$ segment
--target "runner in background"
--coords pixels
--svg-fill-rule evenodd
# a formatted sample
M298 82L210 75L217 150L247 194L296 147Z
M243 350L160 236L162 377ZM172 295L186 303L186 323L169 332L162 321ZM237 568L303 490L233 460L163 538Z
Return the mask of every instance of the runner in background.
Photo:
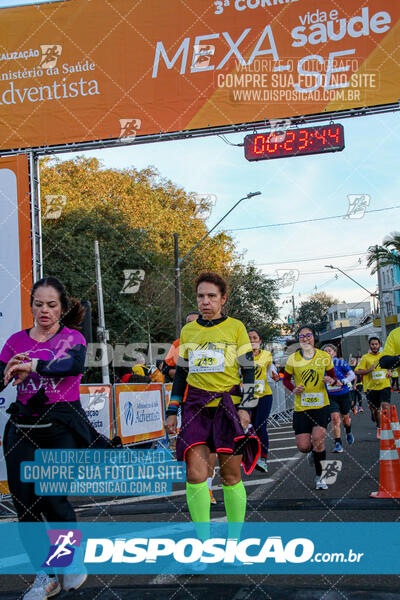
M352 409L354 414L357 414L357 412L363 412L364 410L362 406L363 393L363 389L362 376L355 374L355 378L352 383L352 393L353 397L352 404ZM350 360L350 365L353 371L355 372L358 363L356 357Z
M355 375L353 371L346 361L342 358L337 358L337 351L335 346L331 344L326 344L321 348L331 356L334 366L337 382L332 386L327 384L327 389L329 398L332 424L332 428L335 444L333 452L339 453L343 452L343 447L341 437L341 429L340 414L342 417L343 425L345 429L347 443L351 446L354 442L354 437L351 428L351 419L350 415L351 405L351 384L355 379Z
M299 350L289 356L286 364L283 382L286 388L295 393L293 424L296 437L296 443L300 452L309 454L309 462L315 464L315 489L327 489L327 485L322 475L322 461L326 460L325 441L327 426L331 419L330 414L329 399L325 384L334 385L337 380L331 356L323 351L315 348L315 331L313 326L304 325L298 330Z
M257 406L252 412L252 422L261 443L261 455L257 462L256 468L264 472L268 472L267 461L269 442L267 426L273 399L272 392L267 379L268 369L274 381L279 381L279 376L275 372L271 370L272 362L272 356L271 352L260 348L262 341L260 333L254 328L250 328L247 330L252 347L255 369L255 381L254 396L259 399Z
M395 369L391 371L392 375L391 376L391 383L392 391L396 391L399 392L399 373L397 369Z
M180 340L179 338L173 342L164 360L164 364L162 371L166 377L167 375L172 381L176 372L176 368L179 356L179 346ZM212 490L213 481L215 474L215 469L217 458L217 453L211 452L209 458L207 484L209 489L210 501L213 505L217 503ZM196 321L201 314L197 311L190 311L185 318L185 324ZM183 400L185 402L185 395Z
M372 336L369 340L370 351L362 356L356 370L356 374L361 375L367 391L367 398L373 419L377 427L377 437L380 438L381 410L390 410L391 393L390 382L388 375L388 371L380 366L380 360L384 353L380 351L381 342L378 337Z
M170 348L164 360L164 364L162 370L163 374L168 377L172 381L175 375L177 362L179 357L179 347L180 339L178 338L172 343ZM185 324L189 323L196 320L199 316L199 311L191 311L186 315L185 320Z
M353 382L354 400L354 407L353 411L356 415L357 412L365 412L362 405L363 393L363 384L361 376L356 374L356 376Z
M188 508L193 522L210 523L210 498L207 484L209 455L214 451L218 453L226 514L229 523L243 523L246 510L246 493L241 477L241 466L242 462L246 473L252 472L260 453L260 443L250 423L250 415L257 402L254 398L254 366L252 350L247 332L242 322L222 314L227 297L227 284L221 276L212 272L204 272L196 279L195 288L200 317L182 328L179 349L179 361L176 369L170 403L167 410L166 429L169 434L176 434L178 408L182 405L182 424L176 443L177 459L186 461L187 475L186 487ZM187 386L186 402L182 403ZM243 392L239 386L243 379Z

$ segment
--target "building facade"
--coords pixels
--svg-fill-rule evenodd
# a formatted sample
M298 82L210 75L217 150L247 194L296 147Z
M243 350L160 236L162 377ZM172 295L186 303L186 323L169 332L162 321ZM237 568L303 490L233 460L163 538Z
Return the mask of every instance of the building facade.
M331 306L328 310L328 331L343 327L358 327L365 317L371 313L371 309L370 302L356 302L354 303L342 303Z

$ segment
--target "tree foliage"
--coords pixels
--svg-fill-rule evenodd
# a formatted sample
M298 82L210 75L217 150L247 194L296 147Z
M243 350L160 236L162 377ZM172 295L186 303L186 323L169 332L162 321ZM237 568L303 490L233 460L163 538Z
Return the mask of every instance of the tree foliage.
M302 302L298 310L297 317L299 325L304 324L311 324L315 326L316 331L323 331L326 327L328 320L327 312L329 307L338 303L337 299L323 292L319 292L310 296L309 300Z
M371 269L372 274L377 273L378 265L382 267L394 265L400 267L400 232L394 232L387 236L384 241L382 246L378 245L375 245L368 248L367 264Z
M193 193L188 193L160 175L152 166L139 171L133 168L120 170L103 168L98 159L80 157L64 162L46 159L41 162L41 192L44 215L49 196L65 197L66 201L58 218L43 219L43 242L44 274L57 276L65 283L69 294L92 302L94 333L98 316L94 253L94 241L99 240L106 326L110 333L110 343L148 342L148 327L153 342L171 342L175 336L174 283L174 231L179 235L180 256L184 256L207 232L204 214L208 204L203 200L199 203ZM233 239L223 231L208 238L181 264L182 314L197 307L192 283L201 270L215 270L228 277L232 290L228 311L248 324L260 328L268 340L273 330L273 323L277 316L275 285L252 266L243 266L236 251ZM124 284L123 270L140 269L146 272L137 294L121 294Z

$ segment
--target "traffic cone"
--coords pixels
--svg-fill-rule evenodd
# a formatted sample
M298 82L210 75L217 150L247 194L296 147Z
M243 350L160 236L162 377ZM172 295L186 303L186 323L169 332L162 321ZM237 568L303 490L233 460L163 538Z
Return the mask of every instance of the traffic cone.
M395 445L400 457L400 423L398 417L397 410L395 406L390 406L390 424L394 435Z
M375 498L400 498L400 465L399 454L396 448L393 431L392 431L389 419L389 414L387 410L383 410L381 414L381 430L380 453L379 488L379 492L372 492L370 495Z

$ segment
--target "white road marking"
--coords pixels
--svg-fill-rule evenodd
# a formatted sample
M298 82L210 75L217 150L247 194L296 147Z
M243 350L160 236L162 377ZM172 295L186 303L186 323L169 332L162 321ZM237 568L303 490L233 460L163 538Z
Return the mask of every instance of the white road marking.
M299 456L295 456L293 457L288 457L272 459L267 459L267 465L268 463L279 462L283 462L297 460L299 459Z
M271 447L271 451L284 450L293 449L297 449L297 447L295 444L294 446L282 447Z

